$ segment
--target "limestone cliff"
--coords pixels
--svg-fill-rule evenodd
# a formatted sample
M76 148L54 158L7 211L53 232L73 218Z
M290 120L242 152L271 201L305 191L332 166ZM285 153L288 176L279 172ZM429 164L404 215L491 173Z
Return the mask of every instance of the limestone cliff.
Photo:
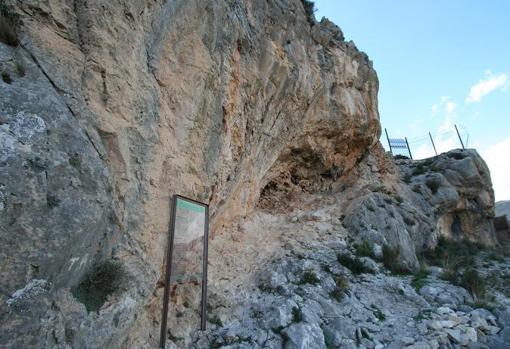
M352 42L345 42L341 30L326 19L318 23L301 0L226 0L118 1L22 0L11 8L21 16L18 48L0 42L0 61L3 79L0 83L0 255L1 259L0 346L10 348L151 348L157 344L162 292L162 274L170 208L170 197L176 192L211 204L210 281L211 303L227 312L246 296L269 261L285 255L287 246L301 240L320 241L327 235L366 239L400 251L399 264L405 269L417 269L416 251L433 245L440 234L494 243L488 220L493 214L493 195L487 170L474 152L460 152L465 159L450 163L447 155L435 161L429 174L407 173L421 163L392 163L378 142L380 131L377 103L378 79L370 61ZM172 303L169 336L181 345L190 345L190 336L199 314L185 305L196 301L197 287L187 286ZM112 276L108 301L92 312L75 297L84 281L93 275ZM420 188L416 193L406 181ZM484 232L474 229L474 221Z
M9 83L2 81L1 107L2 277L2 345L16 346L69 344L78 347L120 347L135 321L156 322L160 298L157 284L161 274L169 217L169 199L175 192L205 201L211 204L213 234L221 234L222 228L248 214L258 201L261 190L279 172L277 159L286 157L287 167L312 166L302 178L312 181L332 171L349 171L378 140L377 77L368 58L351 43L344 42L341 30L326 20L311 25L301 1L116 1L19 1L15 9L21 16L21 47L16 49L0 43L1 67L13 80ZM121 262L130 278L125 292L97 314L89 313L68 292L94 267L109 258ZM5 309L6 300L17 290L32 290L33 280L39 280L38 297L22 312ZM24 66L24 76L18 76L16 65ZM32 322L32 318L45 318L44 324Z

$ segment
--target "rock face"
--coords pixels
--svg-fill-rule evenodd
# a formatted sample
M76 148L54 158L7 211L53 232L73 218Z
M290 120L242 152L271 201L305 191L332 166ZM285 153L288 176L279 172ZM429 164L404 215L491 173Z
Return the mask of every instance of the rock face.
M21 0L15 9L22 16L21 47L16 49L0 43L0 61L11 82L1 81L1 157L0 161L2 288L2 347L120 347L136 320L143 326L159 319L160 286L156 286L161 274L169 217L169 199L175 192L208 202L213 210L212 228L215 234L256 207L262 188L272 186L276 178L299 176L300 187L315 191L311 183L320 180L322 188L339 172L351 170L377 141L380 130L377 107L377 77L368 58L351 43L344 42L341 30L327 20L317 23L307 15L301 1L193 1L117 2L60 0L50 3ZM122 262L130 283L97 314L87 312L69 293L85 275L109 259ZM36 279L46 286L37 288L37 296L23 298L24 312L5 305L15 292L26 289ZM23 66L24 74L18 72L17 66Z
M395 165L385 177L385 182L391 184L377 188L353 201L348 209L348 216L344 223L349 230L356 232L359 238L369 240L381 245L388 244L400 250L402 265L405 269L416 269L418 265L416 251L436 246L438 237L442 236L453 239L465 239L488 245L495 245L497 241L491 218L494 216L494 196L488 168L482 158L473 150L454 150L437 157L418 161L406 160L397 160Z
M434 245L439 235L495 244L489 220L493 215L493 195L487 168L475 151L456 151L425 162L392 162L378 142L380 130L377 102L378 79L369 59L350 42L345 42L341 30L328 20L316 21L300 0L258 0L86 1L57 0L48 2L18 1L13 9L21 15L20 47L16 48L0 43L0 61L3 78L0 84L0 255L1 259L0 346L8 348L151 348L157 346L162 296L162 275L171 197L176 192L211 204L210 278L210 306L218 311L210 323L230 320L234 311L246 311L245 301L258 294L252 289L271 260L283 260L286 254L306 252L306 245L331 241L340 245L349 239L372 241L381 251L386 245L398 252L397 260L403 269L418 269L416 251ZM322 346L328 340L321 300L292 294L293 288L274 304L278 316L263 328L285 329L284 335L272 336L276 348L288 337L287 348ZM190 346L198 318L196 285L178 285L171 305L169 338L180 346ZM306 323L292 322L293 307L301 309ZM307 267L304 258L285 261L293 268ZM342 246L314 250L316 255L333 254ZM348 340L367 340L365 330L354 329L357 336ZM285 285L292 275L274 274ZM209 344L216 339L205 336L197 341ZM109 291L105 302L98 300L105 289ZM83 289L95 290L80 299ZM369 258L363 263L380 268ZM82 288L87 281L98 287ZM334 287L330 276L326 289ZM361 321L368 321L370 309Z

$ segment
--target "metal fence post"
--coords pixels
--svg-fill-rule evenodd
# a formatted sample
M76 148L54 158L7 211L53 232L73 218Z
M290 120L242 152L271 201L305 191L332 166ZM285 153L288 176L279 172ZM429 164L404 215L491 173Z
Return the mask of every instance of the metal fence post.
M407 138L406 136L405 139L405 140L409 154L411 160L413 159L409 145Z
M385 132L387 139L390 150L390 152L393 156L392 148L388 133L386 128L385 127Z
M433 146L434 152L435 150L435 154L436 156L438 155L435 145L433 138L430 132L429 133L430 139Z
M465 150L464 144L461 138L460 134L458 130L457 125L454 125L459 139L463 150L464 148Z

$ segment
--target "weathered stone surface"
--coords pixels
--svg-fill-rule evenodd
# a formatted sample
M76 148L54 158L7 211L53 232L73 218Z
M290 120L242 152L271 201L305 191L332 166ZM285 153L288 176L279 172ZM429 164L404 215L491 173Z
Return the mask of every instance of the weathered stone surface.
M472 296L463 288L456 286L450 284L446 282L437 282L432 284L426 285L420 289L419 293L429 302L436 302L440 304L451 305L463 304L473 302Z
M387 244L400 250L401 266L405 269L415 270L419 267L415 251L436 246L439 235L455 239L466 239L488 245L496 245L496 238L491 219L494 215L494 196L488 168L482 158L473 150L454 150L437 157L419 161L397 160L395 169L391 163L385 163L384 167L379 163L378 167L387 169L382 184L374 185L370 192L351 201L347 209L347 216L343 223L348 229L355 232L360 240L368 240L380 245Z
M309 324L301 323L299 324L294 324L285 329L284 333L288 339L285 345L285 349L326 349L324 342L323 334L321 328L314 324Z

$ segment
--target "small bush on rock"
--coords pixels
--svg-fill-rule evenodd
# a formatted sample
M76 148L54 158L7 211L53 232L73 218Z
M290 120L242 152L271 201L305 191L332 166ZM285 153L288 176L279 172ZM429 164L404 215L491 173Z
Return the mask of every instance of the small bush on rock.
M221 327L223 326L223 322L222 321L218 315L208 315L208 321L212 324L217 325L215 326Z
M0 41L6 44L11 46L15 46L19 45L18 35L17 32L20 21L19 15L15 12L11 6L7 4L4 0L0 0Z
M418 176L423 174L427 172L428 170L428 168L422 164L418 164L414 170L413 171L413 176Z
M87 311L96 311L100 309L106 301L108 297L120 290L125 280L125 271L120 263L111 261L107 261L97 267L84 278L72 291L73 296L86 306Z
M478 300L484 298L486 291L485 286L485 282L476 270L472 269L467 269L463 274L460 281L460 285L470 291L474 298Z
M366 240L364 240L360 245L356 246L355 255L361 257L372 257L373 255L373 247L374 247L372 243Z
M371 307L373 310L374 308L374 314L379 321L381 321L381 322L386 320L386 316L385 315L376 305L372 304Z
M302 321L303 319L303 315L301 309L298 307L293 307L292 310L292 322L297 323Z
M399 160L408 160L409 158L409 157L404 155L398 154L394 156L394 159Z
M306 271L305 271L300 282L300 284L315 284L319 283L320 280L319 279L313 270L308 270Z
M335 281L336 285L335 289L330 293L330 296L339 302L343 300L345 294L349 288L349 284L348 280L344 277L342 276L338 276Z
M399 205L403 203L404 200L401 196L397 195L393 198L395 198L395 200Z
M429 274L428 270L424 267L422 266L418 272L414 275L412 281L411 280L411 285L418 291L427 283L427 279L429 275Z
M353 274L358 275L364 273L371 273L372 271L368 268L367 268L363 262L363 261L358 258L354 258L347 254L338 254L337 257L338 262L351 271Z
M430 264L439 266L451 270L456 271L460 268L471 267L474 263L474 258L480 251L484 250L484 247L476 243L465 240L456 241L442 237L440 237L436 246L434 249L425 250L422 254L422 257Z
M400 252L400 248L398 247L393 248L386 244L383 246L382 253L382 261L386 268L393 272L402 272L402 268L400 266L399 262Z
M2 71L1 75L2 77L2 79L5 83L10 84L13 82L13 81L10 75L7 71Z
M24 66L21 62L17 61L15 64L16 71L19 77L24 77L26 74L26 70Z
M448 155L448 157L452 158L456 160L461 160L465 158L467 156L461 153L451 152Z

